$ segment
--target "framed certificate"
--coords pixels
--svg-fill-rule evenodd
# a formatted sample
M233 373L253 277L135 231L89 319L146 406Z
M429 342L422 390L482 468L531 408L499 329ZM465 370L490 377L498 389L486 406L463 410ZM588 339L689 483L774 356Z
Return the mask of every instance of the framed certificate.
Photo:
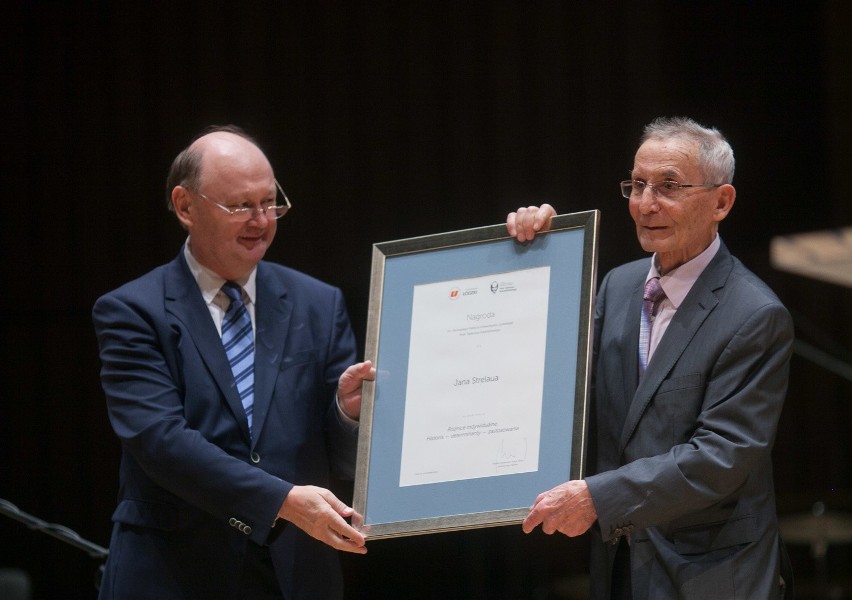
M519 523L525 518L537 495L561 483L583 476L599 215L597 211L553 216L550 231L523 245L507 235L505 224L374 244L365 357L377 368L376 382L364 382L354 497L354 525L370 539Z

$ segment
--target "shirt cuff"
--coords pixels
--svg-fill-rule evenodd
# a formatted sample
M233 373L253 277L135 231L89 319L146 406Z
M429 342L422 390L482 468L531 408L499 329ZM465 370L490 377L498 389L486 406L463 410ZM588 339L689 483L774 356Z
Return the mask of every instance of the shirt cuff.
M339 397L335 391L335 403L337 411L338 416L342 424L347 426L352 429L356 429L359 425L359 421L352 418L345 414L340 404Z

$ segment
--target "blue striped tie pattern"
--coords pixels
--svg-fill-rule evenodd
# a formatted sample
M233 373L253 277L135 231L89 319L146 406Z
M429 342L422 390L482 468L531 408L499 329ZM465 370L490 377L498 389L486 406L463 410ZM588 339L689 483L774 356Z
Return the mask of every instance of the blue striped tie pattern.
M251 319L243 301L242 291L239 285L230 281L223 284L222 291L230 300L230 304L225 314L222 325L222 341L247 418L250 432L252 424L253 393L254 387L254 345Z
M639 348L640 377L645 372L649 358L651 332L657 303L665 297L665 293L662 288L659 282L659 277L655 277L648 280L644 287L643 298L643 304L640 325Z

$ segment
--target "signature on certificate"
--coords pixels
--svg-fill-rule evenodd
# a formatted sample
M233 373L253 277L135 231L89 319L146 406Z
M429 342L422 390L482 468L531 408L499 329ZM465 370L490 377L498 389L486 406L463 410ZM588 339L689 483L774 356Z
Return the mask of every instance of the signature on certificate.
M524 437L513 439L503 439L499 442L496 458L496 462L516 462L525 460L527 455L527 439Z

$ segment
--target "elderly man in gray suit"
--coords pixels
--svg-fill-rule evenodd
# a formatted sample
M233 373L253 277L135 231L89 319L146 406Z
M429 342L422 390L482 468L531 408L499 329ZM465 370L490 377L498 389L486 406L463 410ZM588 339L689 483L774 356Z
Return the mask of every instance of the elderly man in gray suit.
M735 205L734 158L730 145L718 131L684 118L660 118L646 126L629 180L620 182L643 249L654 256L614 268L603 280L596 298L593 393L590 414L588 474L581 480L569 481L539 495L522 527L527 534L540 524L545 532L577 536L594 529L590 567L593 599L777 599L790 593L790 576L777 522L772 473L771 452L787 386L793 335L791 316L773 292L728 251L718 234L718 225ZM554 209L547 204L522 208L507 217L508 232L524 243L548 228Z

